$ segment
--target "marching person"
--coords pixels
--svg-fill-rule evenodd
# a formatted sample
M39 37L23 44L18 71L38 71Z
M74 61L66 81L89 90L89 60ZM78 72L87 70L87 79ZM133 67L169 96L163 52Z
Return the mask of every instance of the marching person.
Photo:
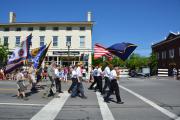
M82 63L78 63L78 66L76 70L77 74L76 72L77 76L77 82L75 86L72 91L71 97L76 97L78 94L79 92L81 94L81 98L83 99L87 99L87 98L84 93L84 88L82 82L82 72L81 67L82 69Z
M71 77L72 83L69 89L68 88L68 93L71 93L73 89L78 82L77 77L77 72L76 71L77 67L76 66L72 66Z
M99 90L102 95L102 77L103 73L102 70L102 66L100 64L97 71L97 87L95 89L96 92L96 89L100 89Z
M18 70L17 68L17 73L16 77L17 81L17 86L18 90L17 94L17 98L20 99L20 95L22 95L24 100L28 100L28 99L25 94L25 90L27 89L24 82L25 79L24 76L22 72L23 72L23 69L21 68Z
M94 85L97 84L98 79L97 76L98 70L98 66L96 66L93 71L94 82L93 80L93 82L88 89L92 90Z
M48 79L50 80L50 85L48 82L47 85L44 95L43 93L43 98L46 98L50 96L54 96L56 92L55 87L55 81L56 75L55 74L54 67L56 64L53 60L50 66L47 66L48 70L47 68Z
M107 63L107 65L104 70L104 75L105 83L103 89L103 94L105 94L105 91L107 87L108 87L110 91L110 72L111 74L110 67L113 66L108 64L110 63Z
M30 80L31 88L31 92L33 93L37 92L36 86L36 82L37 82L35 77L36 73L36 70L34 68L32 63L30 63L29 67L30 65L30 67L28 71L29 76Z
M119 70L118 66L114 66L113 70L111 72L110 79L111 81L110 86L111 84L110 90L107 95L108 96L104 97L104 101L107 102L109 102L109 98L111 94L112 95L114 91L116 96L117 102L118 104L122 104L125 103L121 101L120 92L119 91L119 87L117 81L119 78Z
M64 75L61 68L59 66L58 68L56 64L55 71L56 76L55 80L56 88L56 92L60 93L64 93L61 91L61 82L64 78Z

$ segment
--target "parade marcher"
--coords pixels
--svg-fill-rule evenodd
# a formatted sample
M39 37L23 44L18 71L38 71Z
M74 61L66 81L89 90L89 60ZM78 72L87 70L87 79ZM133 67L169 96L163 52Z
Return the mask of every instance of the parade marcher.
M40 67L36 72L37 79L37 83L39 83L41 81L42 77L42 67Z
M85 82L87 80L86 77L87 75L85 67L82 67L82 78Z
M78 68L75 66L72 67L71 77L72 83L69 89L68 90L69 93L71 93L73 89L76 85L78 82L76 69Z
M61 91L61 82L64 78L64 75L61 68L59 66L58 68L56 64L55 71L56 76L55 80L56 88L56 92L60 93L64 93Z
M112 69L110 77L111 83L110 91L106 94L108 95L104 97L104 101L107 102L109 102L109 99L110 95L114 94L113 93L114 91L116 96L117 102L118 104L122 104L125 103L121 101L120 92L119 91L119 87L117 81L119 78L119 68L116 66L114 66L113 71Z
M17 97L18 99L22 97L19 95L22 95L24 100L28 100L28 99L25 94L25 90L27 89L24 82L25 79L23 73L22 74L23 70L21 67L19 70L17 68L17 76L16 74L17 84L18 90Z
M82 69L82 63L78 63L78 66L76 70L77 74L76 72L77 76L77 82L75 86L73 88L72 92L71 97L76 97L78 94L79 93L82 95L80 97L83 99L87 99L87 98L84 93L84 88L82 82L82 72L81 67Z
M110 91L110 75L111 72L110 69L109 65L110 67L109 63L105 68L104 71L104 75L105 83L103 89L103 94L105 94L105 91L107 87L108 87Z
M90 73L90 75L89 82L93 82L94 81L93 72L94 71L94 67L92 67Z
M54 96L56 92L55 87L55 81L56 75L55 74L54 67L56 64L53 60L50 66L47 66L48 69L47 70L48 78L50 82L50 84L47 83L47 86L44 95L43 93L43 98L49 97L50 96Z
M97 76L98 70L98 66L96 66L93 71L94 82L93 80L93 82L88 89L92 90L94 85L97 84L98 79Z
M95 89L96 92L96 89L100 89L99 90L102 95L102 77L103 73L102 70L102 66L100 64L97 71L97 87Z
M36 85L36 80L35 76L36 74L36 70L34 68L32 63L31 62L30 67L28 71L30 81L31 87L31 92L33 93L37 92Z

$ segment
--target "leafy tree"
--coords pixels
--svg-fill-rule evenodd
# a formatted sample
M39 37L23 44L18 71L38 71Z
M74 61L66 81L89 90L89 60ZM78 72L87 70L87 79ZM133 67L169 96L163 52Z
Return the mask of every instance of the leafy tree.
M156 53L152 53L150 57L149 58L149 66L151 70L151 75L153 75L157 74L157 64L158 64L156 55L154 54Z
M5 66L7 62L8 56L9 50L8 52L8 47L6 46L0 45L0 59L1 63L0 61L0 67Z

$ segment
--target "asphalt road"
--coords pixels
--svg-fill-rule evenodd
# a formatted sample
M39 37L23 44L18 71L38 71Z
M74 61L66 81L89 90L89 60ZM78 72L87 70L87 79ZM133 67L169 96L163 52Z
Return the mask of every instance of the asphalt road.
M37 93L29 95L29 101L20 100L16 98L16 83L13 81L0 81L0 120L30 120L28 119L37 120L71 120L180 120L180 81L175 80L167 78L156 79L152 78L145 78L147 79L139 78L133 78L129 79L121 79L119 82L121 97L125 104L116 104L116 100L115 95L111 95L112 101L108 103L103 102L103 98L97 91L97 93L92 90L87 89L90 83L83 83L85 88L85 93L88 99L82 99L78 97L74 98L71 98L67 91L71 83L62 83L62 89L65 93L59 94L60 98L42 98L43 90L41 90Z

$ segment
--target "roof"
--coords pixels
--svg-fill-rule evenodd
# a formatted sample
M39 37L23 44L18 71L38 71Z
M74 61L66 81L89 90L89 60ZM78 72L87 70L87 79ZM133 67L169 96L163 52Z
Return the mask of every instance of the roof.
M157 43L153 45L152 46L153 49L154 47L159 46L166 43L173 42L171 41L178 39L176 38L180 38L180 33L179 32L177 33L170 32L166 39L164 39L164 40Z
M61 26L66 25L66 26L69 25L74 25L72 26L81 25L92 26L94 22L90 21L92 22L84 21L76 21L72 22L74 21L70 21L68 22L22 22L8 23L0 24L0 26L5 26L3 27L10 26L28 26L26 25L31 26L32 26L36 25L41 26L54 25L52 26L59 25L63 25Z

